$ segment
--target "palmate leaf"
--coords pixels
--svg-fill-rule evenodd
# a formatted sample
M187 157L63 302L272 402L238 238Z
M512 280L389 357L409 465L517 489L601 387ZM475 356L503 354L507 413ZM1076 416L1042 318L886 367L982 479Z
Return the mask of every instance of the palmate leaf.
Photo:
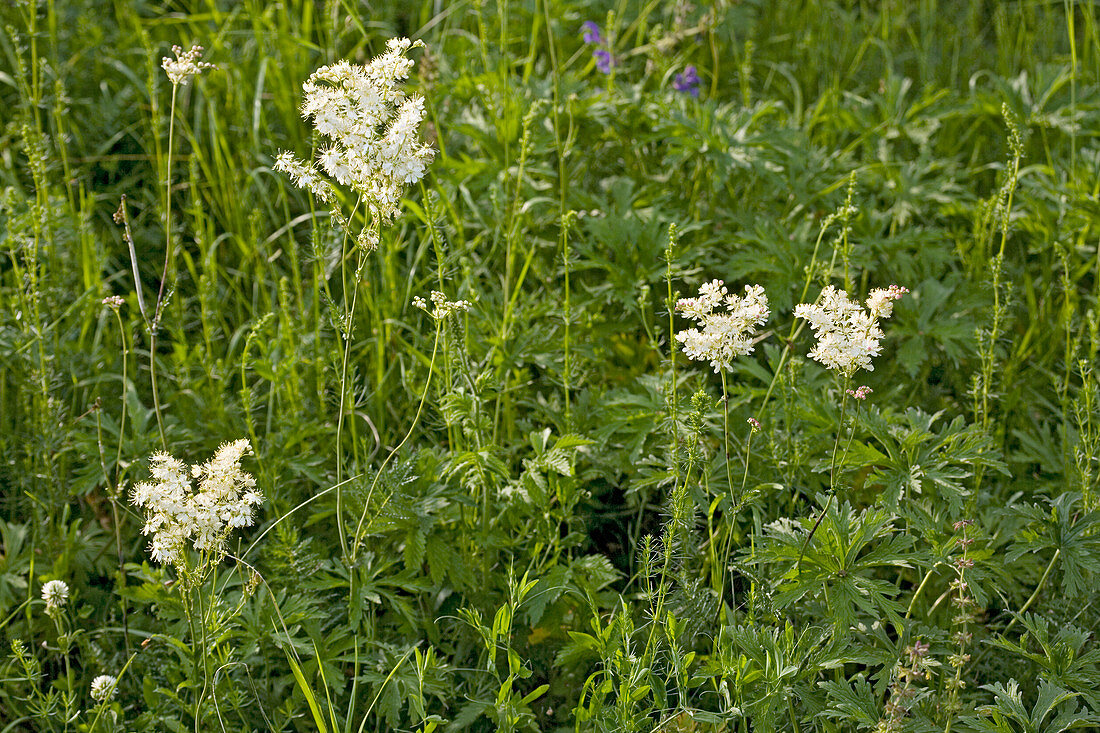
M804 599L822 599L836 627L845 628L855 623L860 612L873 619L878 619L884 614L900 627L902 606L892 599L899 591L894 584L876 577L879 568L909 568L920 557L912 550L913 538L896 532L892 522L897 516L881 508L869 508L857 513L847 501L829 509L807 546L806 538L814 519L804 517L800 526L789 523L776 523L769 528L764 545L749 562L789 565L778 584L773 600L777 608L784 608Z
M1059 555L1064 591L1069 597L1076 597L1089 590L1100 566L1100 511L1093 511L1077 517L1073 509L1082 498L1079 492L1068 492L1047 500L1049 512L1038 504L1028 504L1011 507L1010 512L1028 521L1027 526L1018 534L1015 542L1006 557L1006 562L1013 562L1028 553L1053 550Z
M1003 637L987 640L987 644L1003 649L1030 661L1039 667L1043 678L1068 690L1079 692L1083 700L1092 708L1100 710L1100 649L1094 648L1084 650L1092 634L1071 624L1059 625L1052 634L1049 621L1035 614L1024 614L1017 617L1027 633L1015 643ZM1038 646L1038 650L1032 651L1033 646Z
M939 429L933 426L942 413L929 414L915 408L908 409L901 415L885 414L873 405L862 414L860 421L882 454L867 480L867 485L881 485L883 502L894 512L904 508L903 500L918 494L949 503L952 518L958 517L969 491L963 481L973 475L973 468L980 467L1005 472L1004 464L993 450L989 437L982 434L977 426L967 425L961 415Z
M789 622L782 628L763 628L748 626L724 627L717 641L719 659L735 660L735 676L739 696L744 702L744 714L753 721L754 730L770 730L779 716L787 713L789 699L807 700L813 697L816 680L823 671L843 666L844 660L839 657L835 636L826 628L812 627L799 630Z
M1024 705L1018 683L1011 678L1006 686L1000 682L981 686L995 695L995 703L977 708L978 715L962 719L965 725L976 731L988 731L1000 733L1060 733L1067 730L1090 727L1096 724L1100 719L1084 710L1079 710L1073 701L1079 694L1067 691L1044 680L1040 681L1037 700L1029 712Z

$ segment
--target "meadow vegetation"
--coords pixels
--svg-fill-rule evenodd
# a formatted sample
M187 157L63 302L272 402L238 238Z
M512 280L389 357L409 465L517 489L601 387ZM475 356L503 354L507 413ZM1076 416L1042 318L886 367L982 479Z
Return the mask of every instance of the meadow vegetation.
M740 0L480 0L359 3L346 0L15 0L0 7L0 699L0 731L928 731L1049 733L1100 729L1100 146L1100 12L1084 0Z

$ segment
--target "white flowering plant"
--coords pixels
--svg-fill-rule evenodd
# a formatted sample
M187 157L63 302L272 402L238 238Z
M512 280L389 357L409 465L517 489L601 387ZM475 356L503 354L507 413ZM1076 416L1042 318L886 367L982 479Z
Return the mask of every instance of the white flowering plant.
M0 728L36 733L161 731L724 731L1040 733L1100 727L1100 369L1096 186L1100 121L1100 6L1093 2L851 3L620 2L116 2L0 2L0 454L0 632L13 642L0 660Z
M421 180L434 154L433 148L419 139L419 130L425 115L424 97L405 94L401 85L408 77L413 61L405 54L424 43L396 37L387 41L387 50L365 66L343 61L321 67L303 85L302 115L313 122L315 131L326 141L317 152L316 162L299 159L285 150L276 157L275 169L288 174L297 186L308 190L323 202L336 205L336 190L341 187L355 197L355 208L364 205L370 214L370 225L361 230L358 241L371 249L378 244L378 226L393 220L398 214L401 195L407 186ZM335 217L347 227L350 223L336 206L333 211Z
M910 291L906 288L892 285L888 288L872 290L866 301L867 311L845 293L830 285L823 289L817 303L797 305L794 312L795 316L807 320L819 341L809 353L810 357L830 369L849 377L861 369L873 372L872 358L881 353L880 341L885 336L878 322L891 316L894 302Z
M150 555L157 562L174 565L179 569L190 568L185 555L189 549L203 556L200 567L218 562L224 553L226 540L233 529L251 526L254 516L254 509L264 498L255 488L255 479L241 469L240 460L252 450L247 438L223 444L209 461L188 468L184 463L164 452L155 453L150 460L151 480L135 484L130 495L134 505L144 509L146 520L142 533L152 538L149 548Z
M752 353L755 344L756 328L766 322L769 315L768 299L761 285L745 285L745 295L729 294L722 280L713 280L702 285L698 297L677 300L676 308L682 315L699 323L703 329L692 328L677 333L676 337L688 358L709 362L715 372L731 371L734 358Z

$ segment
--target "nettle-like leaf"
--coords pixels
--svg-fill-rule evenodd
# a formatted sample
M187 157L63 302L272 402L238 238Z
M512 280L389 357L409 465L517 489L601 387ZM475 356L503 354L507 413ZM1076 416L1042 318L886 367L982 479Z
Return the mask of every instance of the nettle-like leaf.
M765 544L749 562L789 565L776 586L773 602L780 609L808 599L820 600L836 627L845 628L855 623L860 612L875 620L885 614L900 628L903 608L894 598L899 590L895 584L876 576L879 568L910 568L919 556L911 549L913 537L898 533L892 523L897 516L881 508L869 508L857 513L847 501L837 506L834 501L807 545L806 539L815 519L803 518L799 526L791 522L775 523L768 528Z
M1085 649L1093 634L1070 624L1058 626L1052 634L1049 621L1040 616L1032 614L1024 614L1018 617L1026 632L1019 640L1014 642L1003 637L987 640L987 644L1003 649L1030 661L1041 669L1041 677L1068 690L1077 692L1092 709L1100 710L1100 648ZM1031 651L1035 645L1039 649Z
M595 598L597 594L619 578L620 574L604 555L587 555L553 567L540 579L528 598L527 607L527 620L536 633L539 625L543 620L548 608L552 609L546 621L559 624L567 604L566 597L572 599L572 605L579 607L585 598ZM546 629L547 637L558 629Z
M878 447L866 453L856 453L852 457L875 465L866 481L867 485L880 485L883 503L894 512L904 505L901 499L911 499L919 495L949 503L952 518L958 517L969 491L962 481L973 475L973 468L980 466L1005 473L1005 465L993 450L991 440L974 425L966 425L961 415L938 429L934 425L942 413L929 414L915 408L908 409L901 415L885 414L873 405L862 414L860 421Z
M1065 690L1044 680L1040 681L1037 699L1030 712L1024 705L1018 682L1011 678L1006 686L1000 682L981 686L995 695L995 703L977 708L977 716L964 718L963 722L973 730L1003 733L1060 733L1067 730L1089 727L1100 722L1100 718L1078 708L1074 700L1079 694Z
M1028 553L1053 550L1060 561L1064 591L1071 597L1076 597L1093 587L1092 582L1100 568L1100 511L1093 511L1080 515L1073 510L1082 497L1079 492L1067 492L1053 499L1047 499L1049 511L1038 504L1028 504L1011 507L1011 512L1029 522L1017 536L1016 541L1006 556L1006 562L1013 562Z
M521 484L538 506L544 507L548 504L545 493L549 488L548 474L570 477L574 475L575 456L580 448L590 445L594 442L575 434L563 435L555 441L551 441L551 428L546 428L529 434L529 441L536 454L532 457L523 459L524 472L521 477Z

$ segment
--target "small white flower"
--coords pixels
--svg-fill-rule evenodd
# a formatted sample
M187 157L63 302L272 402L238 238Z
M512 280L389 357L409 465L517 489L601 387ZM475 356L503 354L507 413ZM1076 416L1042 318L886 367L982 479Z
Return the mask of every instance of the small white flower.
M215 68L213 64L197 61L203 52L203 47L195 45L185 53L181 46L175 45L171 48L178 58L162 57L162 66L173 85L183 85L188 84L190 77L200 75L204 70Z
M98 702L103 702L114 697L117 680L114 676L108 675L99 675L92 680L90 691L91 697Z
M676 339L682 344L685 355L694 360L708 361L716 373L722 370L731 371L734 357L750 354L753 350L756 327L766 322L769 315L768 299L761 285L745 285L745 296L729 295L723 282L716 279L701 286L699 297L680 299L675 307L686 317L699 322L703 327L702 331L694 328L676 333ZM726 312L714 310L725 304Z
M165 453L154 454L151 459L150 471L153 481L136 484L131 493L133 503L146 510L146 522L142 533L152 536L149 552L156 562L180 564L189 539L195 550L216 553L221 552L226 538L232 529L251 525L253 521L252 507L262 502L263 497L255 488L255 478L241 470L240 459L252 449L247 438L222 445L208 463L187 468L182 462ZM192 488L192 477L198 481L197 489Z
M69 595L69 588L65 582L60 580L51 580L43 585L41 597L45 602L48 610L58 609L66 605Z
M430 297L432 304L434 308L429 309L428 303L421 296L415 296L412 301L413 305L426 311L434 320L441 320L455 312L467 312L470 308L472 304L468 301L463 300L453 301L448 301L444 293L437 291L432 291Z
M889 289L878 289L872 292L866 301L869 312L833 286L827 286L822 292L818 304L799 304L794 311L795 316L807 320L819 341L807 355L830 369L839 371L850 377L859 369L874 370L870 359L881 352L880 340L884 336L877 319L889 317L892 312L893 302L909 291L893 284Z
M409 49L424 44L401 38L388 41L386 51L364 66L342 61L317 69L303 85L302 115L313 120L314 129L332 142L320 149L317 161L319 170L284 153L277 159L275 168L289 174L297 186L308 189L327 202L333 199L331 184L321 176L319 169L362 199L371 215L383 221L395 219L404 187L421 180L434 154L433 149L416 138L425 114L425 101L419 96L406 96L398 84L407 77L414 62L404 56Z

